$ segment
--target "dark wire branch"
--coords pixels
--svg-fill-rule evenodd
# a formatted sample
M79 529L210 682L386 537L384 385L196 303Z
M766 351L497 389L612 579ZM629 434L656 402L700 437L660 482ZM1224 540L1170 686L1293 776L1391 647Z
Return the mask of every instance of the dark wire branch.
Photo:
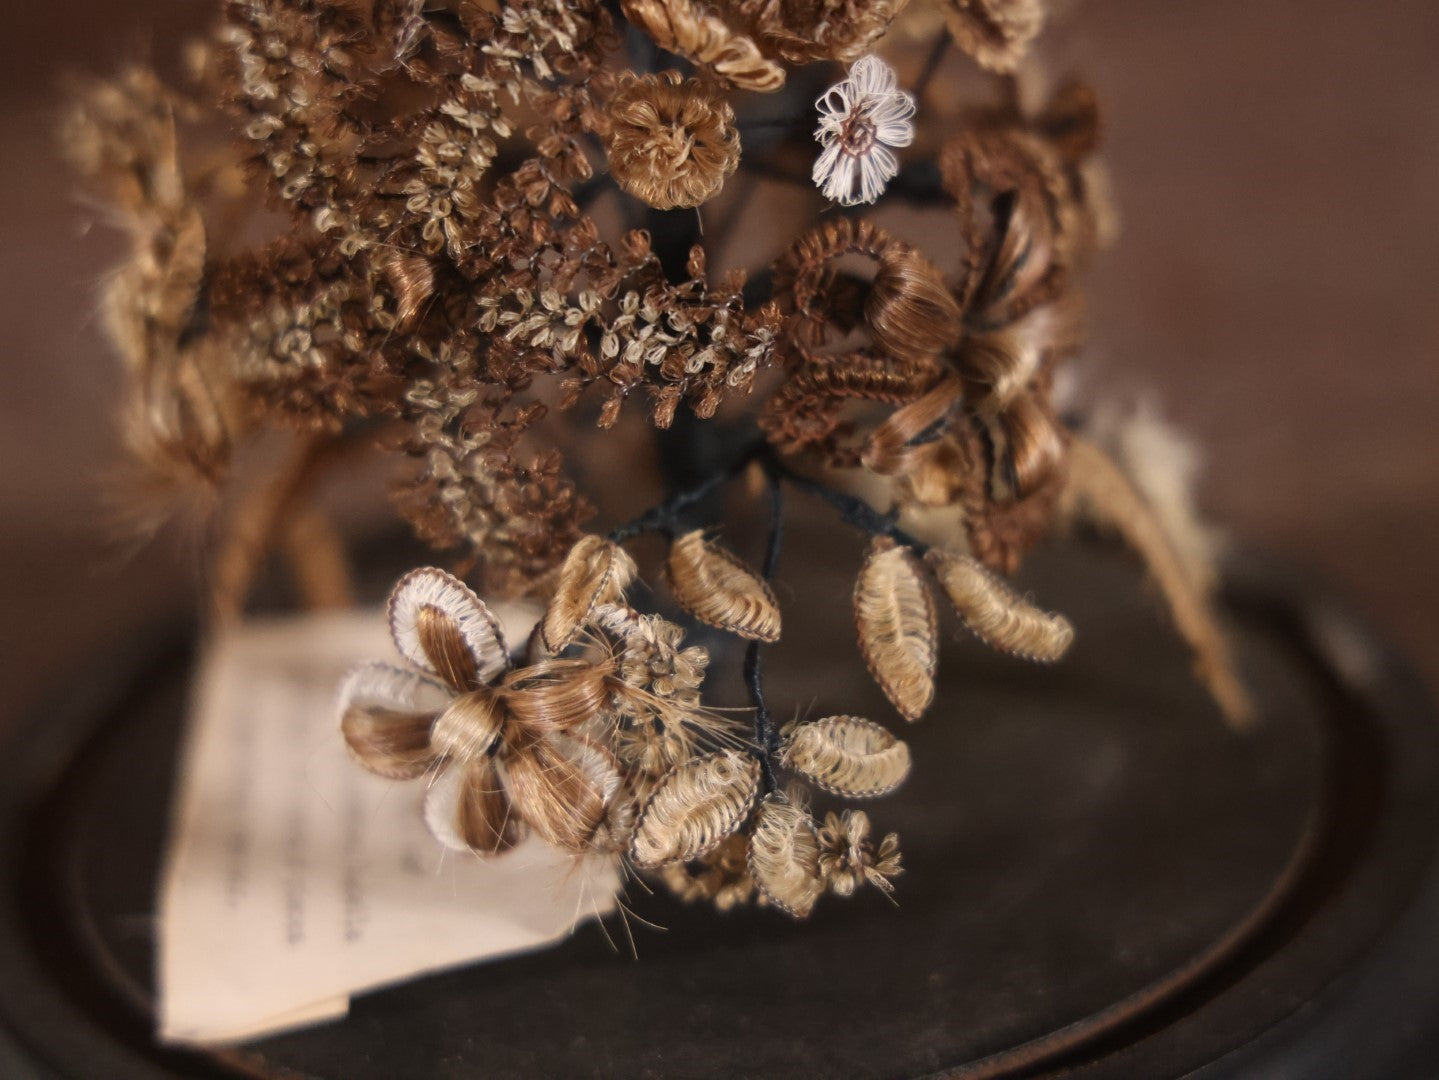
M658 532L672 539L685 519L685 510L704 501L755 461L763 467L770 497L770 516L761 576L770 583L776 574L782 546L784 522L784 488L787 484L832 506L845 522L873 536L885 536L924 555L931 547L898 527L895 515L880 512L861 499L835 490L792 471L768 443L756 442L701 482L673 493L657 506L607 534L611 541L619 544L647 532ZM779 731L768 708L763 685L762 642L752 640L747 647L743 665L743 675L754 713L754 744L751 750L760 763L764 793L777 790L775 759L780 747Z
M611 530L607 535L614 543L623 543L645 533L656 532L672 537L683 519L685 510L705 499L755 461L761 462L772 485L789 484L798 490L825 502L837 511L843 521L873 536L886 536L922 555L930 551L930 546L899 527L894 514L881 512L857 496L848 495L793 471L767 443L757 442L747 447L725 466L696 484L673 493L662 502L639 516ZM771 537L771 544L779 543Z
M799 490L820 499L836 509L845 522L874 536L886 536L924 556L931 547L899 527L894 514L880 512L859 497L844 494L827 486L799 475L777 461L771 463L767 461L766 466L787 483Z
M755 742L762 772L764 791L770 794L776 787L774 758L779 748L779 735L768 709L763 690L762 657L762 642L752 640L747 649L744 664L744 676L754 711ZM770 518L767 543L761 573L766 581L772 581L777 569L783 539L783 492L780 475L773 470L771 459L766 457L765 461L770 499Z
M940 68L952 41L950 30L946 27L941 29L926 59L925 64L911 91L917 103L921 106L929 86Z
M709 497L720 487L765 453L766 444L757 441L748 447L727 465L696 484L673 492L662 502L634 519L611 530L607 537L614 543L623 543L644 533L657 532L672 538L678 530L684 518L684 511Z

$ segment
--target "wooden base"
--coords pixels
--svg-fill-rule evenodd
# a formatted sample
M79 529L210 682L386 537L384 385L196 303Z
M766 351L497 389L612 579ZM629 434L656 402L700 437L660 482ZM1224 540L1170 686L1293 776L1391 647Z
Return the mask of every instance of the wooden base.
M877 894L825 900L805 925L763 909L722 916L631 887L630 907L665 932L635 927L636 960L616 920L542 954L437 976L357 999L347 1020L210 1056L159 1049L150 1040L153 901L189 668L187 649L133 650L9 745L0 762L0 1068L4 1076L306 1076L339 1078L565 1076L953 1076L1070 1075L1109 1077L1288 1075L1404 1076L1439 1074L1439 861L1439 741L1428 701L1409 671L1333 603L1251 558L1231 574L1227 594L1245 672L1264 713L1257 731L1234 734L1188 676L1186 657L1146 598L1136 570L1115 552L1071 549L1037 555L1020 584L1076 622L1079 642L1066 662L1044 669L990 654L948 627L938 700L926 721L907 730L917 765L899 795L866 806L878 830L900 832L906 865L893 905ZM862 670L844 609L858 550L808 559L803 537L789 548L779 595L830 598L786 609L786 638L770 659L772 703L813 715L845 711L897 723Z

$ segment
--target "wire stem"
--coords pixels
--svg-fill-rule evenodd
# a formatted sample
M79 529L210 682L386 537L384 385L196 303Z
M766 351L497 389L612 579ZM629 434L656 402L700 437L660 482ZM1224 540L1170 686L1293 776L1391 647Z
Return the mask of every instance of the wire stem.
M926 91L942 64L952 39L949 29L946 27L941 29L929 53L919 76L914 85L912 92L917 102L922 105Z
M767 540L761 571L764 580L772 581L777 571L782 546L784 522L784 484L828 503L844 521L874 536L887 536L923 555L930 547L899 527L893 514L879 512L862 499L841 492L792 471L773 448L763 441L749 445L726 466L691 486L678 490L652 509L609 533L609 539L618 544L647 532L658 532L673 537L684 517L684 511L708 498L723 485L757 460L763 467L768 484L770 512ZM754 754L761 766L763 790L767 794L777 789L775 758L779 752L780 735L768 708L763 687L762 642L752 640L747 646L743 666L743 676L754 712Z
M754 727L757 756L761 765L765 793L772 792L776 786L774 758L779 746L779 737L764 696L762 666L762 642L752 640L747 649L744 664L744 676L754 711ZM767 459L766 468L770 497L770 519L766 549L761 572L766 581L772 580L777 570L783 535L783 492L779 475L771 467Z
M607 538L616 543L622 543L645 533L658 532L673 537L685 510L704 500L763 454L766 444L758 442L748 447L727 465L696 484L674 492L662 502L634 519L611 530Z
M772 450L767 448L766 468L770 475L778 477L798 490L825 502L838 511L843 521L874 536L886 536L922 555L928 552L930 546L899 527L894 513L882 513L858 497L845 494L794 472L782 463Z

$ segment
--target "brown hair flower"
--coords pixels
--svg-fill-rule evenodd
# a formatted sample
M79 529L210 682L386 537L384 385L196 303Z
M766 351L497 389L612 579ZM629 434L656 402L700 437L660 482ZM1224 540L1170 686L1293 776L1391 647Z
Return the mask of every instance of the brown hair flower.
M607 828L611 814L624 806L623 767L595 735L610 693L611 663L553 659L512 669L499 624L486 605L458 580L438 569L424 568L407 575L397 586L390 601L390 627L397 649L411 665L410 669L371 663L352 672L341 691L341 729L352 752L370 770L399 780L434 773L426 801L426 821L439 840L455 849L494 853L513 847L531 828L551 844L573 853L604 849L616 841Z
M739 19L747 25L762 51L794 64L802 64L825 59L852 62L865 53L907 6L907 0L741 0L732 7Z
M671 209L697 206L716 194L739 163L740 144L732 110L717 86L669 71L659 75L626 75L610 104L611 129L608 150L611 172L623 189L657 209Z
M751 38L733 29L716 15L690 0L622 0L622 11L631 22L643 28L661 48L681 56L706 69L718 78L739 88L762 92L774 92L784 85L785 70L779 63L764 56Z

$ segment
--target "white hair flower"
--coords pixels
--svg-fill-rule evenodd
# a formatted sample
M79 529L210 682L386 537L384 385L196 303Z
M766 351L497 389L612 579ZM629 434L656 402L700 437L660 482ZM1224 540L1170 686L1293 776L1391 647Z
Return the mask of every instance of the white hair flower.
M899 170L899 162L890 149L908 146L913 141L916 101L911 94L898 89L896 73L888 64L870 54L856 61L845 79L833 86L815 103L821 117L814 136L824 148L813 169L812 179L826 197L844 206L874 202Z

